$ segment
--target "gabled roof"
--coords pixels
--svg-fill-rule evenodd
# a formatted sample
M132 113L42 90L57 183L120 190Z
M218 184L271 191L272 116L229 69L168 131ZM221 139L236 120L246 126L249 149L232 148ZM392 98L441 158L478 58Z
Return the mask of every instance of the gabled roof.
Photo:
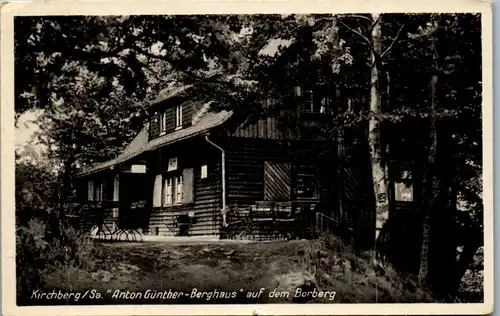
M78 176L83 176L102 171L125 162L134 158L145 152L154 150L160 147L168 145L178 141L190 138L208 131L213 128L221 125L225 122L232 116L233 112L231 111L222 110L218 112L208 112L194 125L159 137L148 141L149 124L146 124L141 131L124 150L120 155L113 159L93 166L81 172Z
M147 107L150 108L155 106L164 101L169 100L173 98L184 96L193 88L193 85L181 85L183 86L179 86L172 88L166 88L160 91L157 97L148 104Z

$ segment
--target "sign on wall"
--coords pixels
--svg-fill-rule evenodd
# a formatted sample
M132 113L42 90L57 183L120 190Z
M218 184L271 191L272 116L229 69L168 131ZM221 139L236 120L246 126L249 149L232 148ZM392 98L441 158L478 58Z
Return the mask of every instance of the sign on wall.
M407 202L412 202L413 200L413 188L410 184L410 187L403 183L395 183L395 199L396 201Z
M173 157L175 158L170 158L168 162L168 166L167 171L172 171L177 170L178 162L178 161L177 157Z
M146 173L146 165L132 165L131 168L131 173Z

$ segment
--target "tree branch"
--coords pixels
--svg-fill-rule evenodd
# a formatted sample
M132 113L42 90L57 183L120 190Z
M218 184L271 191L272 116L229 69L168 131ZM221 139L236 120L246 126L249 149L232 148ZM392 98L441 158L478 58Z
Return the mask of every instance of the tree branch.
M165 61L172 65L175 69L183 73L187 76L194 80L206 83L213 83L227 85L232 85L232 82L222 81L214 79L215 75L211 75L207 77L202 77L188 70L181 67L176 66L177 60L171 59L166 56L158 55L153 54L146 50L146 49L135 46L135 47L131 48L137 51L137 52L146 56L147 57L151 58Z
M343 22L344 21L339 20L340 23L349 30L354 33L361 37L369 46L372 51L376 53L372 44L372 43L366 36L350 27Z
M391 50L395 43L398 39L402 31L406 24L406 21L400 28L397 33L393 40L386 50L382 53L380 57L382 58L385 55Z
M382 17L382 13L381 15L380 13L375 21L374 20L370 28L370 32L372 31L375 26L379 23Z
M349 14L351 15L346 15L347 17L360 18L364 19L371 22L373 21L368 17L360 15L354 14Z

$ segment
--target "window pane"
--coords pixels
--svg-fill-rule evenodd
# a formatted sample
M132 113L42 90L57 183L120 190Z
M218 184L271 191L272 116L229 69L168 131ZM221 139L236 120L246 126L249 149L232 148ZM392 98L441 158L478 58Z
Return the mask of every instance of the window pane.
M178 176L177 178L176 176L176 203L181 203L183 199L183 191L182 176Z
M304 102L305 102L304 106L304 110L308 112L314 112L314 98L313 91L311 90L307 90L305 91L304 92Z
M173 179L169 178L165 180L164 189L164 204L167 205L171 205L172 203L172 180Z
M299 97L302 96L302 87L300 86L295 86L294 88L294 92L295 96Z
M176 127L182 126L182 105L177 105L176 108Z
M317 196L317 181L315 177L314 176L302 175L297 175L296 179L295 188L295 194L297 198L316 198Z
M88 201L93 201L94 199L94 185L93 181L89 181L88 184Z
M162 132L166 131L167 122L167 118L166 111L162 111L160 117L160 132Z

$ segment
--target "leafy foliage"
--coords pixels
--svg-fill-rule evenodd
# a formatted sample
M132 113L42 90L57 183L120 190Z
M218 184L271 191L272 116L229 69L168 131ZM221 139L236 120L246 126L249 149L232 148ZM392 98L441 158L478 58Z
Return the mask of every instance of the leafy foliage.
M419 177L428 166L428 158L433 146L431 120L435 120L437 142L436 159L432 167L442 184L433 188L434 193L450 201L447 184L453 187L464 211L454 217L455 224L474 236L481 236L483 216L482 194L481 31L479 15L470 14L382 14L380 18L382 54L379 54L385 99L381 113L369 112L370 68L369 58L374 46L368 37L374 22L369 15L347 14L343 15L282 15L100 16L16 17L15 25L16 114L21 114L32 107L42 109L40 138L49 150L49 158L60 166L55 176L43 167L18 166L21 181L16 183L17 209L27 213L20 224L28 228L33 211L26 208L48 209L47 201L72 197L71 179L82 166L106 160L116 155L142 127L145 120L145 104L156 97L161 89L181 84L196 83L199 98L219 100L219 106L230 108L249 122L267 116L277 116L294 105L290 100L294 85L305 82L316 85L331 102L327 121L311 129L326 138L334 138L346 131L346 147L366 146L368 120L376 114L381 122L381 148L387 148L381 159L393 162L391 175L398 179L410 169L406 182L418 185ZM431 80L438 77L435 107L431 106ZM40 185L49 178L57 189L47 193ZM262 100L277 99L272 107L262 108ZM293 126L301 122L292 121L287 123Z

